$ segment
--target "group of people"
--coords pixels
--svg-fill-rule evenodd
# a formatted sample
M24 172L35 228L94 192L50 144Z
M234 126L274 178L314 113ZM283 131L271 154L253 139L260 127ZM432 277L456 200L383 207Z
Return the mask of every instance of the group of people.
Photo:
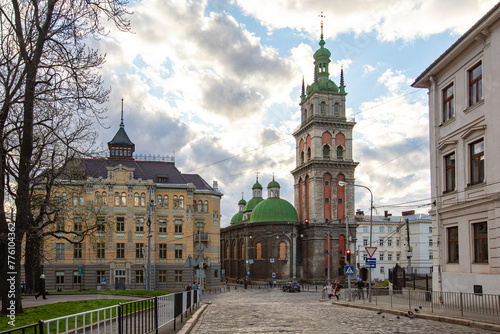
M198 281L194 281L193 284L190 284L184 287L183 291L197 290L199 289L199 285Z
M328 295L328 298L331 299L332 297L336 297L337 300L339 300L340 294L340 290L342 287L342 286L337 279L332 285L329 281L324 288L324 289Z

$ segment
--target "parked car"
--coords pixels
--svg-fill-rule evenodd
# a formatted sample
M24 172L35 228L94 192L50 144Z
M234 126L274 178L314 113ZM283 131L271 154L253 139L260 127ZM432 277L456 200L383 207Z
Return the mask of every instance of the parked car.
M283 291L290 292L300 292L300 285L297 283L291 283L283 286Z

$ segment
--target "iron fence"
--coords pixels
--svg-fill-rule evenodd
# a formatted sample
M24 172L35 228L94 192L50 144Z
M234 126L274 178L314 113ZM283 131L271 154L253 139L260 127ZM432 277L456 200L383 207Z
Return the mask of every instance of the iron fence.
M201 290L192 290L173 294L139 300L108 307L70 315L47 320L40 320L38 323L1 332L0 334L52 334L67 333L65 334L92 333L143 334L156 331L163 326L174 321L174 330L176 325L175 320L179 315L182 323L184 314L185 314L201 301Z

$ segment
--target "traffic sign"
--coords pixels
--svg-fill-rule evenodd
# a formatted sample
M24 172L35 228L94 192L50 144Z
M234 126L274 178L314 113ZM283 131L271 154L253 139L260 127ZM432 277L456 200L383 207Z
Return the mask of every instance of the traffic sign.
M272 273L272 277L275 278L276 277L276 273Z
M101 277L101 284L105 285L106 283L106 277Z
M376 258L366 258L365 263L365 267L368 268L375 268L376 266Z
M274 258L271 258L270 261L270 263L274 263Z
M189 268L196 266L196 264L194 260L191 256L192 255L188 255L188 257L184 265L184 267L191 267Z
M247 276L250 276L250 271L247 271Z
M346 266L344 267L345 269L345 275L348 276L353 276L354 274L354 266Z
M365 247L366 252L367 251L369 258L373 258L373 256L377 249L377 247Z

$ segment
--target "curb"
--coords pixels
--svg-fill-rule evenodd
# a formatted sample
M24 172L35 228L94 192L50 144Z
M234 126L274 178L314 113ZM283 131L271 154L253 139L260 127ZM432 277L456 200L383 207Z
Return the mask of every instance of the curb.
M211 303L212 302L208 302L204 304L203 304L193 315L177 333L180 334L189 334L193 328L197 323L199 319L199 318L203 316L206 310Z
M420 313L414 313L413 316L417 318L442 322L461 325L464 326L498 332L500 332L500 325L482 322L474 320L461 319L452 317ZM375 311L379 311L383 312L397 315L404 316L408 314L406 311L390 309L385 308L368 306L347 304L342 302L334 302L331 304L347 307L363 309Z

